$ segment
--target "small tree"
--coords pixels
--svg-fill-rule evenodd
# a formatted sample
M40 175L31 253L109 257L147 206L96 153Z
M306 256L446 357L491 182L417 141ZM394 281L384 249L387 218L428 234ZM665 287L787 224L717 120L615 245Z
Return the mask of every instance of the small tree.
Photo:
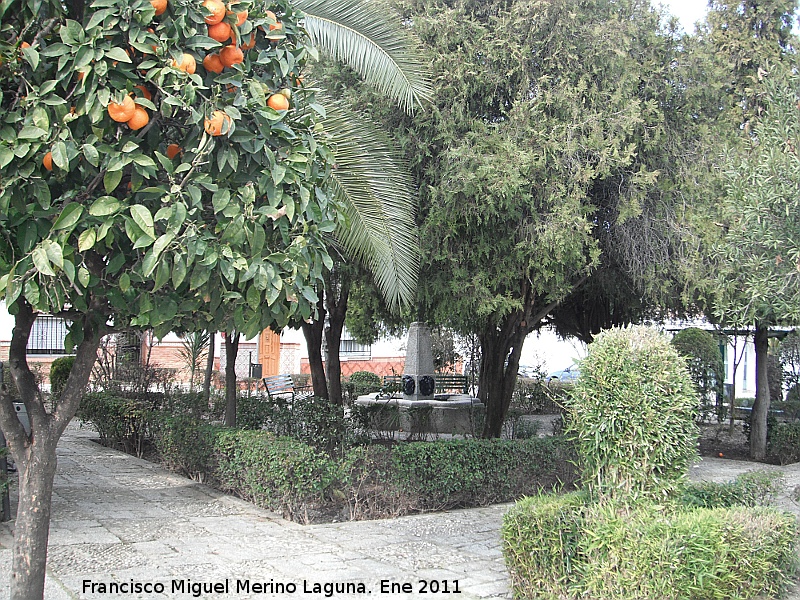
M689 372L701 402L700 411L700 416L705 417L708 410L709 398L713 398L716 408L718 421L723 419L723 402L724 364L719 347L718 341L712 333L696 328L687 328L677 333L672 340L673 345L686 360Z
M697 404L695 389L684 359L661 333L643 326L607 330L599 334L590 346L587 357L580 363L581 373L571 393L568 405L570 430L576 442L584 486L593 494L621 499L644 497L657 498L671 492L688 471L689 462L696 453L697 429L694 422Z
M269 11L264 3L237 2L230 13L218 0L154 3L147 0L38 1L14 0L2 4L0 95L0 291L15 322L9 354L11 376L30 417L31 433L23 431L7 389L0 390L0 425L19 471L19 502L12 561L11 599L43 598L51 495L56 464L55 445L77 409L104 334L129 328L152 330L157 338L172 330L236 329L251 337L268 325L284 326L295 313L310 319L316 299L314 289L329 261L324 236L335 228L339 212L325 191L332 155L320 138L316 115L325 111L300 79L310 52L292 5L277 0ZM49 411L43 403L25 354L32 326L40 312L63 316L71 322L66 344L76 358L58 403ZM231 27L231 43L211 40L207 24L220 17Z

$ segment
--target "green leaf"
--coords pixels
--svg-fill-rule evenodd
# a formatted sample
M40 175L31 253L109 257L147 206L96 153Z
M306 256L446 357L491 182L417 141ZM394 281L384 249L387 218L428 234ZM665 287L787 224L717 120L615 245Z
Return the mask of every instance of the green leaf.
M62 141L58 141L53 146L51 151L53 162L58 168L65 171L69 171L69 157L68 159L66 144Z
M110 171L105 174L103 182L105 191L110 194L112 192L117 188L121 180L123 175L122 171Z
M48 131L43 129L39 127L33 126L28 125L23 127L17 135L18 139L23 140L37 140L47 136Z
M117 199L112 196L101 196L91 205L89 212L91 216L100 217L107 216L116 213L121 208L122 204Z
M173 286L178 289L184 280L186 276L187 272L187 268L184 256L180 254L175 260L172 271Z
M55 273L51 267L50 261L44 248L40 246L32 252L32 259L36 268L41 274L49 276L55 276Z
M93 227L92 229L88 229L82 232L79 237L78 248L79 252L84 252L94 247L96 240L96 231Z
M83 154L87 161L94 167L98 167L99 163L99 154L96 148L89 144L84 144L82 147Z
M85 287L89 285L90 279L90 275L88 271L85 267L80 267L77 274L77 278L80 284Z
M0 146L0 168L3 168L9 164L14 158L14 154L11 150L4 146Z
M120 62L128 63L132 62L130 58L126 52L122 48L118 47L113 47L105 51L105 55L112 60Z
M154 225L152 215L147 207L138 204L131 206L130 210L131 216L139 228L147 235L151 238L155 238Z
M65 206L61 214L51 227L54 230L66 229L74 226L82 216L84 208L81 204L73 202Z

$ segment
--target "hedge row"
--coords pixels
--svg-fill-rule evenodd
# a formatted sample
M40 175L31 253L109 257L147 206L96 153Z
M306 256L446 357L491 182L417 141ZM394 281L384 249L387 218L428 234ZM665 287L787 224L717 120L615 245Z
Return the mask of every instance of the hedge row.
M511 575L515 598L564 599L592 598L600 600L742 598L771 597L783 590L795 569L796 555L797 521L793 515L765 507L691 508L642 503L634 507L607 503L591 504L585 491L562 495L543 495L522 500L506 516L503 527L504 551Z
M222 489L296 520L305 521L310 511L337 506L354 519L390 516L423 510L483 505L494 502L508 501L558 485L571 485L574 478L570 462L572 458L565 439L559 438L517 440L461 440L407 443L390 448L371 446L351 448L340 458L335 458L302 442L263 431L236 430L203 424L187 416L162 418L154 433L155 446L165 466L196 478L210 481Z

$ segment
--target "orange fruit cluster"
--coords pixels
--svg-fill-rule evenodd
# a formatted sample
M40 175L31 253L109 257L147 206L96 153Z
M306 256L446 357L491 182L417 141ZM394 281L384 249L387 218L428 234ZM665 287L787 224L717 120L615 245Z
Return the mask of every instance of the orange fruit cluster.
M206 118L204 124L204 128L207 134L215 137L227 134L230 130L232 123L230 116L220 110L215 110L210 117Z
M144 127L149 121L149 114L145 108L135 103L134 99L130 95L126 95L121 103L110 102L107 108L108 113L112 120L119 123L126 123L131 130L138 130ZM143 91L143 96L149 99L150 94L148 90L142 86L136 86Z
M220 0L204 0L202 5L210 14L205 17L205 21L208 26L208 36L222 44L225 44L234 37L233 27L242 27L247 21L249 14L247 10L236 12L230 11L230 5L226 5ZM255 30L247 41L239 38L239 44L233 43L225 45L219 52L207 54L203 61L203 66L207 71L218 74L224 69L244 62L244 52L255 47L256 39ZM269 25L270 31L281 30L282 25L272 11L266 11L266 15L276 22ZM235 14L236 20L235 25L232 25L232 19L226 17Z

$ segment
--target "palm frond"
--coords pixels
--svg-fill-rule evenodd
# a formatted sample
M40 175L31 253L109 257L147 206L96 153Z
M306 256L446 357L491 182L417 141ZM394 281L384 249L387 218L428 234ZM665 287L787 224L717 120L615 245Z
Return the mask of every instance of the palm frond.
M416 197L411 179L401 160L394 153L391 141L378 127L333 103L326 102L327 114L324 124L335 152L336 165L332 178L333 192L342 203L347 220L335 232L336 238L349 256L365 265L371 272L390 307L396 308L402 304L410 305L414 302L419 268L419 244L417 227L415 223Z
M395 101L407 112L411 113L416 105L420 105L431 97L430 77L425 66L413 50L413 41L400 25L387 19L385 10L379 10L376 5L364 0L296 0L295 5L306 14L304 23L314 45L334 59L348 65L379 91Z

